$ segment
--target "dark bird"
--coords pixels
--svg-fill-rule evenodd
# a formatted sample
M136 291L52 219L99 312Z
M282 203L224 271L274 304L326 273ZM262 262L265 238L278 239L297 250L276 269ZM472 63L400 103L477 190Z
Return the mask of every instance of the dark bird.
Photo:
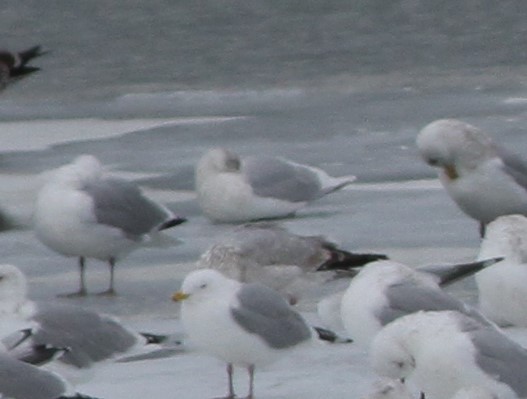
M0 50L0 91L6 88L9 83L27 76L41 69L27 64L32 60L32 59L43 55L47 53L46 51L42 51L41 46L37 45L20 52L14 52L7 50Z

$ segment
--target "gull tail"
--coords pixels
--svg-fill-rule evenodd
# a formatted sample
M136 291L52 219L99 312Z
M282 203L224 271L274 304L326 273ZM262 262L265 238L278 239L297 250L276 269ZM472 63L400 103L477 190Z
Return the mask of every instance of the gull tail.
M490 266L503 260L505 258L497 257L475 262L451 265L436 265L421 267L417 270L432 274L438 278L440 286L447 286L457 281L474 274L489 266Z
M320 327L313 327L313 328L317 334L319 339L323 341L325 341L333 343L349 343L353 342L353 340L349 338L345 338L341 337L336 333L330 330Z
M366 254L361 254L345 251L337 248L334 244L327 243L323 246L329 252L329 259L327 260L317 268L317 271L342 270L346 271L350 269L363 266L371 262L379 260L385 260L389 258L383 254L376 254L372 253Z
M140 335L144 337L147 345L150 344L160 344L166 342L170 337L167 335L156 334L150 333L141 332Z
M188 219L181 217L177 216L161 224L158 229L160 231L168 229L176 226L186 222L187 220Z
M30 328L26 328L17 331L8 335L1 340L2 343L7 350L10 351L14 350L25 342L31 337L33 336L33 330Z
M39 344L41 345L34 345L29 348L24 352L14 356L19 360L36 366L44 365L57 359L70 350L69 348L65 347L57 347L50 345Z
M324 195L337 191L347 186L352 183L356 180L356 176L352 175L347 176L339 177L332 177L325 182L323 186Z

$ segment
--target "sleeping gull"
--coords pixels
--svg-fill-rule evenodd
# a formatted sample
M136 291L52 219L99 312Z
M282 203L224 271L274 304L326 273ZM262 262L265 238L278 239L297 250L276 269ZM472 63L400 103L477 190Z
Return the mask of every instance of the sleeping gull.
M182 224L186 219L174 215L168 208L145 197L138 187L122 179L107 176L102 166L96 158L90 155L84 155L75 159L73 163L61 167L54 172L52 177L41 189L37 198L34 217L34 228L37 238L51 249L63 255L79 257L80 279L79 291L70 295L86 295L85 272L85 258L94 258L109 262L110 278L109 288L101 294L114 295L114 267L116 262L141 244L154 245L161 241L161 231Z
M527 327L527 287L525 283L527 279L527 218L521 215L509 215L499 217L487 226L487 233L481 244L478 260L490 256L501 256L505 260L476 274L480 310L493 321L502 326L509 325Z
M322 283L338 274L346 274L333 271L322 273L316 271L334 269L343 270L362 266L369 262L380 259L386 259L386 255L369 253L353 253L340 249L333 243L320 236L303 236L292 233L279 224L270 222L259 222L238 226L205 251L197 263L197 268L213 268L221 272L226 276L242 282L258 282L268 286L278 291L289 299L293 303L297 302L308 290L317 292Z
M372 342L371 355L373 366L376 372L385 377L403 379L423 392L427 399L449 399L461 390L475 386L501 399L510 398L527 397L527 350L507 337L494 325L482 322L456 311L423 311L402 317L386 326L380 331Z
M253 380L255 368L270 363L286 352L302 343L311 341L312 334L311 330L301 316L296 312L274 291L260 284L246 284L227 278L215 270L205 269L192 272L186 276L179 291L172 296L175 301L183 301L181 309L181 319L186 332L191 340L202 350L227 362L228 384L228 398L235 398L232 376L234 365L247 368L249 375L249 393L247 398L253 399Z
M447 293L440 288L456 279L473 273L495 263L496 259L478 262L451 266L447 268L435 268L415 269L400 263L392 261L380 261L367 264L351 281L342 298L341 307L341 316L345 329L354 341L367 347L376 333L385 325L404 315L422 310L457 310L470 315L479 319L485 319L478 312ZM442 278L435 274L433 270L443 270ZM445 270L453 271L450 275Z
M61 362L79 369L90 367L96 362L110 359L122 354L142 349L149 342L147 338L126 328L117 320L109 316L92 311L79 306L30 301L27 297L27 281L21 270L12 265L4 264L0 266L0 330L2 334L1 339L20 328L23 322L31 332L27 343L33 345L51 345L57 348L68 348L67 352L59 358Z
M27 76L39 70L38 67L29 66L28 64L33 58L46 54L41 50L41 46L38 45L19 52L15 52L6 50L0 50L0 91L4 89L11 81L17 80Z
M308 203L349 184L355 180L355 176L331 177L321 169L296 163L286 159L276 157L252 156L241 159L237 154L222 148L215 148L208 151L199 161L196 168L195 182L199 205L208 218L216 222L236 223L262 219L289 217Z
M423 128L417 138L417 145L426 163L439 168L438 174L441 182L448 193L464 213L480 222L480 231L482 236L487 224L501 215L514 214L522 214L527 215L527 165L517 158L505 153L503 149L497 147L486 133L471 125L457 120L444 119L432 122Z

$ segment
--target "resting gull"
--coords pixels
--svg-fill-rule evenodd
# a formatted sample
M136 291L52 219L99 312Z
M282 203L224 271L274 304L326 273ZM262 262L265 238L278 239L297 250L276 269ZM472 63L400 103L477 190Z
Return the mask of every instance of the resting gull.
M0 330L3 335L0 339L5 338L24 325L30 330L29 336L20 340L27 339L26 344L33 346L51 346L57 348L69 348L60 358L59 361L78 369L90 367L96 362L115 358L123 354L141 350L156 337L150 335L144 336L125 327L115 318L89 310L80 306L36 301L32 301L27 298L27 284L25 276L18 268L12 265L2 264L0 268Z
M483 259L489 256L499 256L505 258L502 262L485 269L476 274L480 310L493 321L502 326L511 325L522 327L527 327L527 287L525 283L527 279L527 218L521 215L506 215L498 218L487 226L487 233L481 244L478 259Z
M417 138L417 144L422 156L427 163L438 168L439 179L448 193L464 213L480 222L480 233L484 235L485 226L493 220L500 216L510 214L520 214L527 215L527 166L518 158L506 153L503 149L496 146L488 135L476 127L458 120L445 119L435 121L429 124L422 129Z
M263 156L250 156L243 159L233 152L222 148L215 148L208 151L199 161L196 168L195 182L199 205L206 216L214 222L236 223L264 219L288 217L308 203L346 186L355 180L355 176L331 177L321 169L296 163L283 158Z
M141 244L155 245L160 238L160 231L182 224L186 219L174 215L168 208L145 197L138 187L123 179L107 176L102 166L94 156L83 155L75 159L73 163L58 168L39 192L36 203L34 217L34 228L37 238L51 249L65 256L79 257L80 281L79 291L69 295L87 295L85 280L85 258L94 258L108 262L110 269L110 279L109 288L101 294L114 295L114 267L116 262Z
M322 236L305 236L294 234L281 225L271 222L258 222L238 226L220 239L204 252L197 263L197 268L213 268L221 272L226 276L242 282L259 282L278 291L289 299L294 304L310 291L314 294L321 289L323 283L336 277L347 276L347 270L354 268L379 259L386 259L386 255L371 253L355 253L342 250Z
M270 363L289 350L311 340L312 331L300 315L292 309L282 297L271 289L259 284L246 284L227 278L216 270L204 269L191 272L184 280L180 289L172 298L177 301L183 301L181 309L181 319L186 332L191 340L202 350L227 362L228 384L228 399L235 398L232 376L234 365L247 368L249 375L249 399L253 399L253 380L255 368Z
M383 326L402 316L422 310L457 310L479 319L484 320L483 316L478 312L444 291L442 287L461 277L471 274L495 263L498 259L492 259L479 262L443 267L430 267L423 269L416 269L395 261L380 261L367 264L351 281L341 300L341 316L345 329L354 341L367 347L375 335ZM440 277L434 271L443 270ZM451 273L445 273L449 269Z
M461 391L477 387L488 397L496 397L502 399L527 398L527 350L507 337L495 325L482 322L456 311L420 311L400 318L387 325L380 331L372 342L371 355L373 366L377 373L385 377L402 379L418 388L428 399L449 399L457 394L461 397L472 397Z

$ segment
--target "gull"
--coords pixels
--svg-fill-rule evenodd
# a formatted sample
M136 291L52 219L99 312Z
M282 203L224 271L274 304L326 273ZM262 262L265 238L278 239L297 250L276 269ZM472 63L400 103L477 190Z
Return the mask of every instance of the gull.
M474 273L497 262L499 258L472 263L439 267L424 267L416 269L395 261L379 261L368 264L352 279L342 298L340 311L343 324L347 332L356 343L367 347L377 332L385 325L402 316L422 310L456 310L481 320L486 320L477 311L444 291L443 287L463 277Z
M373 340L371 348L371 357L374 370L381 376L402 379L418 388L428 399L449 399L455 395L462 397L471 397L466 391L463 396L462 391L477 387L487 394L482 397L496 397L502 399L527 398L527 350L506 336L495 325L482 322L456 311L421 311L400 318L385 326Z
M527 327L527 288L525 284L527 280L527 218L522 215L506 215L498 218L488 225L486 235L481 244L478 259L482 259L488 256L499 256L505 259L501 262L477 273L475 277L478 290L479 306L482 313L499 325L504 326L512 326Z
M15 52L6 50L0 50L0 91L4 89L10 82L27 76L39 70L39 68L27 64L34 58L46 54L41 50L41 46L38 45L19 52Z
M19 360L11 356L2 349L0 349L0 393L1 397L16 399L33 399L37 398L42 399L90 399L90 396L74 392L69 383L59 375Z
M175 301L183 301L181 308L181 319L185 330L189 337L200 349L209 354L221 359L227 363L228 383L228 394L226 398L235 399L232 377L234 366L246 367L249 375L249 392L247 398L252 399L254 395L253 385L255 368L270 363L288 351L304 343L311 342L312 332L300 314L294 311L279 294L267 287L256 283L250 284L241 283L223 276L220 272L210 269L195 270L186 276L179 291L172 296Z
M480 235L484 235L486 225L499 216L510 214L520 214L527 215L527 166L519 159L507 153L496 145L487 134L476 127L458 120L448 119L433 121L423 128L417 136L417 145L424 160L430 165L438 168L438 175L441 182L447 192L463 212L480 223Z
M158 343L164 338L148 334L142 335L126 328L116 319L108 315L98 313L79 306L51 303L39 301L32 301L27 298L27 281L21 270L14 265L2 264L0 268L0 330L5 346L9 340L14 343L8 344L14 357L20 351L25 354L28 345L30 349L67 348L66 352L60 357L59 362L77 369L86 369L98 362L111 359L123 354L143 350L148 343ZM12 337L10 333L14 333L22 327L26 327L21 338Z
M94 258L108 262L110 269L110 277L109 288L101 294L114 295L114 269L115 263L140 245L159 245L162 241L161 231L182 224L186 219L175 215L166 207L147 198L137 186L125 180L107 175L99 161L93 155L81 155L70 164L65 165L55 170L49 181L39 191L36 202L34 216L34 228L37 238L51 249L65 256L79 257L80 283L79 290L69 296L83 296L87 294L85 279L85 258Z
M223 148L213 148L203 155L196 166L195 183L199 205L206 216L214 222L237 223L262 219L281 218L290 216L310 202L342 188L355 180L355 176L331 177L323 170L311 166L299 164L283 158L264 156L250 156L243 159L233 152Z
M386 255L370 253L353 253L341 249L335 244L320 236L303 236L292 233L279 224L271 222L259 222L237 226L231 232L209 247L202 255L197 263L197 268L214 268L228 277L243 282L259 282L276 290L288 298L291 303L295 303L309 290L317 290L323 282L336 276L346 275L346 271L351 268L360 267L369 262L380 259L386 259ZM328 272L322 274L320 270Z

